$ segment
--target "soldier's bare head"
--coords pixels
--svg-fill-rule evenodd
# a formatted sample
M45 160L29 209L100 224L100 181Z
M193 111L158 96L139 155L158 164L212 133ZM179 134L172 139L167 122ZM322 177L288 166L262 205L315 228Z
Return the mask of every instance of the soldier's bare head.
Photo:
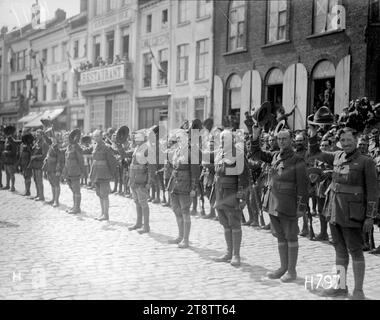
M98 129L94 131L93 134L93 138L97 144L98 143L101 142L103 139L103 132L100 130Z
M358 141L358 134L356 130L351 128L345 127L347 128L340 129L338 133L338 135L339 141L343 150L347 153L351 153L356 149Z
M277 135L277 140L280 150L283 150L291 147L292 140L291 139L291 134L289 130L281 130Z

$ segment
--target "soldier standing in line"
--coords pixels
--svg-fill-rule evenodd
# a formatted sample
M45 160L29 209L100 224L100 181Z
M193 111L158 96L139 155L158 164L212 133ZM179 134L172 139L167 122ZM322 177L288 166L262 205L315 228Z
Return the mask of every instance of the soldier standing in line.
M378 191L375 163L370 157L361 154L357 147L358 138L357 137L361 124L355 115L350 115L345 128L338 131L338 138L343 150L330 153L320 152L317 140L317 129L313 126L309 126L310 146L310 153L322 161L334 166L327 210L327 218L330 223L330 229L332 234L336 256L336 266L344 267L346 276L349 262L349 252L352 258L355 287L351 299L365 299L363 288L365 269L365 261L363 253L363 243L362 232L369 232L373 227L374 219L377 212L378 196ZM340 287L324 290L323 296L348 296L348 289L346 283L340 283Z
M108 146L106 146L103 140L103 136L101 130L96 130L93 134L93 138L96 143L96 145L93 151L93 161L90 174L90 178L91 182L95 184L96 191L96 195L99 197L101 206L101 215L96 219L100 221L109 221L109 205L110 183L111 179L117 175L117 170L118 162L113 154L113 150Z
M5 142L5 139L4 141L2 133L0 130L0 190L1 189L3 188L2 179L3 161L4 163L3 154ZM1 131L2 128L0 128Z
M260 128L254 126L252 138L252 155L254 159L264 161L271 164L271 168L269 173L270 181L269 181L267 198L264 204L270 216L272 233L277 238L281 267L276 270L267 274L270 279L281 279L282 282L288 282L296 280L297 276L296 268L299 248L298 241L298 218L302 216L305 212L307 207L307 187L308 179L306 169L306 165L304 159L296 155L292 147L292 142L290 130L281 130L277 135L277 140L280 150L273 153L262 151L259 144Z
M75 129L69 134L68 141L69 145L67 147L65 153L65 159L64 176L73 194L73 207L66 211L70 214L77 214L81 213L81 193L80 178L87 175L86 169L84 163L83 152L81 148L78 143L80 139L81 132L79 129Z
M192 202L192 198L196 196L196 192L200 175L200 168L199 163L192 164L191 159L191 154L199 152L199 146L191 144L189 137L189 132L183 129L178 129L176 136L177 136L178 145L173 155L173 169L171 178L169 183L168 190L170 194L172 203L172 209L176 217L178 229L178 237L173 240L169 240L169 244L178 244L178 248L188 248L191 225L190 207Z
M18 154L18 143L13 137L16 131L16 128L12 126L9 126L4 129L4 133L6 137L3 154L3 159L5 168L6 176L6 186L2 190L9 190L14 193L15 189L15 179L16 165Z
M25 192L24 196L30 196L31 179L33 175L32 169L29 166L31 158L32 153L32 149L34 140L34 136L29 133L27 133L22 136L22 144L20 150L20 154L18 162L19 167L20 165L22 176L23 174L25 187Z
M129 173L130 183L130 187L132 192L132 196L136 205L137 219L136 223L134 226L127 228L131 231L136 230L141 234L148 233L150 232L149 217L150 214L148 202L149 193L148 174L148 160L147 162L148 150L146 140L145 130L135 132L134 137L134 142L135 146L134 150L127 151L126 153L119 144L119 151L124 158L128 158L132 157Z
M31 160L29 165L33 172L33 176L36 188L37 196L33 199L36 201L45 201L44 193L43 178L43 173L42 169L44 161L46 157L49 147L45 142L43 138L43 131L40 129L36 131L36 138L32 150Z
M242 238L242 211L246 204L246 200L248 193L249 180L248 175L248 168L244 153L244 141L237 142L234 134L230 129L225 129L220 136L220 147L215 157L214 163L215 167L214 191L215 195L215 201L214 206L218 212L219 220L224 229L224 234L227 247L227 253L223 256L215 259L216 262L229 262L233 266L240 267L240 250ZM237 151L233 157L233 149Z
M60 133L52 131L50 131L50 139L47 133L44 137L46 142L49 146L49 149L42 168L43 171L47 172L48 180L51 186L52 194L53 197L51 201L47 202L47 204L57 207L59 206L60 188L60 181L64 166L64 159L65 161L64 153L61 149L62 138Z

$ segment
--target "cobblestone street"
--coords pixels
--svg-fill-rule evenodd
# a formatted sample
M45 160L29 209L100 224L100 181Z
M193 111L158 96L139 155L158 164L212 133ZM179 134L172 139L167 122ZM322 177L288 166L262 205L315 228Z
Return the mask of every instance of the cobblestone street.
M0 191L0 299L192 299L324 299L315 293L305 289L305 281L314 275L314 282L318 281L317 274L330 273L335 259L333 247L328 244L301 238L298 265L298 279L296 283L287 284L265 278L265 273L279 264L276 239L267 231L243 226L242 266L236 269L228 264L213 262L212 258L224 254L225 245L222 227L217 222L192 217L191 249L180 249L175 245L169 245L166 241L177 236L175 217L171 210L151 203L151 230L149 234L141 235L126 228L135 222L134 202L124 197L111 195L110 222L99 222L93 219L99 214L99 203L94 191L82 189L82 214L75 216L65 214L65 209L72 204L72 195L67 185L62 185L61 206L57 208L27 199L19 194L24 192L22 177L18 175L16 179L16 192ZM367 268L364 289L368 299L380 299L380 256L365 254ZM348 285L350 292L354 289L351 263L348 274ZM51 196L50 188L45 180L45 194L48 201ZM376 244L380 242L379 230L376 226L375 236ZM319 224L315 223L315 232L319 233Z

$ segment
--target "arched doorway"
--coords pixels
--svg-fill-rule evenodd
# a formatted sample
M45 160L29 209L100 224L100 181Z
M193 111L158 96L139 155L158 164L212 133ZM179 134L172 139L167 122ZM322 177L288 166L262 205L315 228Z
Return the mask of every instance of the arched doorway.
M265 81L266 91L266 100L270 102L272 106L272 113L275 115L277 108L281 107L283 102L283 72L278 68L274 68L269 71L266 77L266 83Z
M313 70L312 75L312 88L311 92L312 94L312 98L311 102L312 108L311 113L313 113L317 110L324 105L329 107L332 113L334 113L334 107L335 85L335 78L336 70L334 66L331 62L327 60L323 60L316 64Z
M227 82L226 89L226 106L224 116L230 119L234 119L235 121L240 122L241 99L241 91L242 83L241 78L235 74L230 76Z

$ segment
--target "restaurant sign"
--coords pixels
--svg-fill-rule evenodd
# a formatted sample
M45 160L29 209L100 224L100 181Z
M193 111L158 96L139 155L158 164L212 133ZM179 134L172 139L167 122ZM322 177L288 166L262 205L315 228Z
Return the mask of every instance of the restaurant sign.
M125 68L124 64L117 64L119 65L110 66L106 67L96 68L81 73L80 85L87 85L94 84L111 81L125 79Z

